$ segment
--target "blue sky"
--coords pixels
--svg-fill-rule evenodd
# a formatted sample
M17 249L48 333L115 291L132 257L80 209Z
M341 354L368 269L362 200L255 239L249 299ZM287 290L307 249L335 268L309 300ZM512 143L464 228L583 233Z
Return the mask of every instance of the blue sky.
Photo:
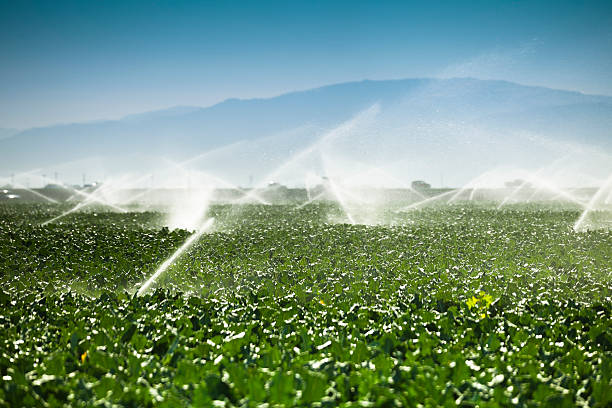
M417 2L369 1L214 1L59 1L0 0L0 126L17 128L118 117L128 114L179 105L206 106L230 97L262 97L338 82L368 79L469 76L487 79L504 79L520 83L612 95L612 1L431 1Z

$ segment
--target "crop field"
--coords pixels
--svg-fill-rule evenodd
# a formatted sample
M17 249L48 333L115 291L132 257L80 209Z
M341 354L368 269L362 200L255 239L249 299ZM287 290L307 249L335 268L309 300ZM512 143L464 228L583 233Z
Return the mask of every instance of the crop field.
M142 297L135 292L190 236L190 231L163 228L163 215L156 212L76 212L48 225L39 225L68 209L59 204L0 204L0 406L117 406L364 407L470 406L489 407L610 407L612 403L612 233L609 228L575 233L572 227L581 210L568 205L512 204L501 210L487 204L463 203L381 214L380 225L353 225L343 222L341 209L331 203L313 203L302 208L288 205L213 205L208 213L216 222L162 274Z

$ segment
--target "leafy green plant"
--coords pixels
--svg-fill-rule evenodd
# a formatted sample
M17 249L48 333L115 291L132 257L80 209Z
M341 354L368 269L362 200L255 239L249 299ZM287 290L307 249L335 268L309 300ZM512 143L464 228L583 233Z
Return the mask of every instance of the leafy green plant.
M42 205L0 205L0 406L259 406L601 406L610 405L612 346L611 330L612 232L573 233L571 226L577 215L576 209L539 206L509 206L501 211L477 204L430 208L404 214L389 214L388 224L371 226L329 223L329 214L340 212L330 204L318 204L296 209L290 206L212 206L211 212L219 221L214 232L203 237L159 279L153 291L142 297L133 296L135 290L191 233L164 229L157 223L162 214L74 213L60 223L40 227L34 222L61 212L61 207Z

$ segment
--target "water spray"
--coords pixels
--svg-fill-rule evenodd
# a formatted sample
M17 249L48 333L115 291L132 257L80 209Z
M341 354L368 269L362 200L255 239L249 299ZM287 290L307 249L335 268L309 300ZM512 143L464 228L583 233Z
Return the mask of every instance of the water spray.
M581 215L574 225L573 229L576 233L583 230L583 226L589 213L600 199L605 193L607 189L612 187L612 174L611 174L589 201Z
M148 280L144 283L142 285L137 292L137 296L141 296L147 292L147 291L156 280L163 273L188 249L206 232L211 228L214 222L214 218L210 218L204 222L199 229L186 240L181 247L174 252L169 258L165 260L162 264Z
M397 211L398 212L404 212L411 209L417 208L422 205L435 201L439 200L445 197L448 197L449 195L457 193L457 189L455 189L450 191L442 193L432 197L417 202L409 205Z

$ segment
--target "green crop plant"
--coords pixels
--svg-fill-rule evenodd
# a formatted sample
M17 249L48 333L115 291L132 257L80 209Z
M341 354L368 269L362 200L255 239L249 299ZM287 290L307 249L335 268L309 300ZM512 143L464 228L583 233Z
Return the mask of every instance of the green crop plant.
M135 296L136 290L192 233L163 227L163 213L76 212L43 227L40 223L63 212L64 206L0 204L0 406L140 406L147 407L210 406L245 407L268 406L369 406L608 407L612 402L612 232L606 229L577 233L572 230L579 209L544 205L507 205L500 211L491 206L461 204L426 208L404 213L389 212L383 223L373 226L338 223L342 210L329 202L302 207L274 205L212 206L208 215L216 219L213 231L205 234L177 260L144 296Z

